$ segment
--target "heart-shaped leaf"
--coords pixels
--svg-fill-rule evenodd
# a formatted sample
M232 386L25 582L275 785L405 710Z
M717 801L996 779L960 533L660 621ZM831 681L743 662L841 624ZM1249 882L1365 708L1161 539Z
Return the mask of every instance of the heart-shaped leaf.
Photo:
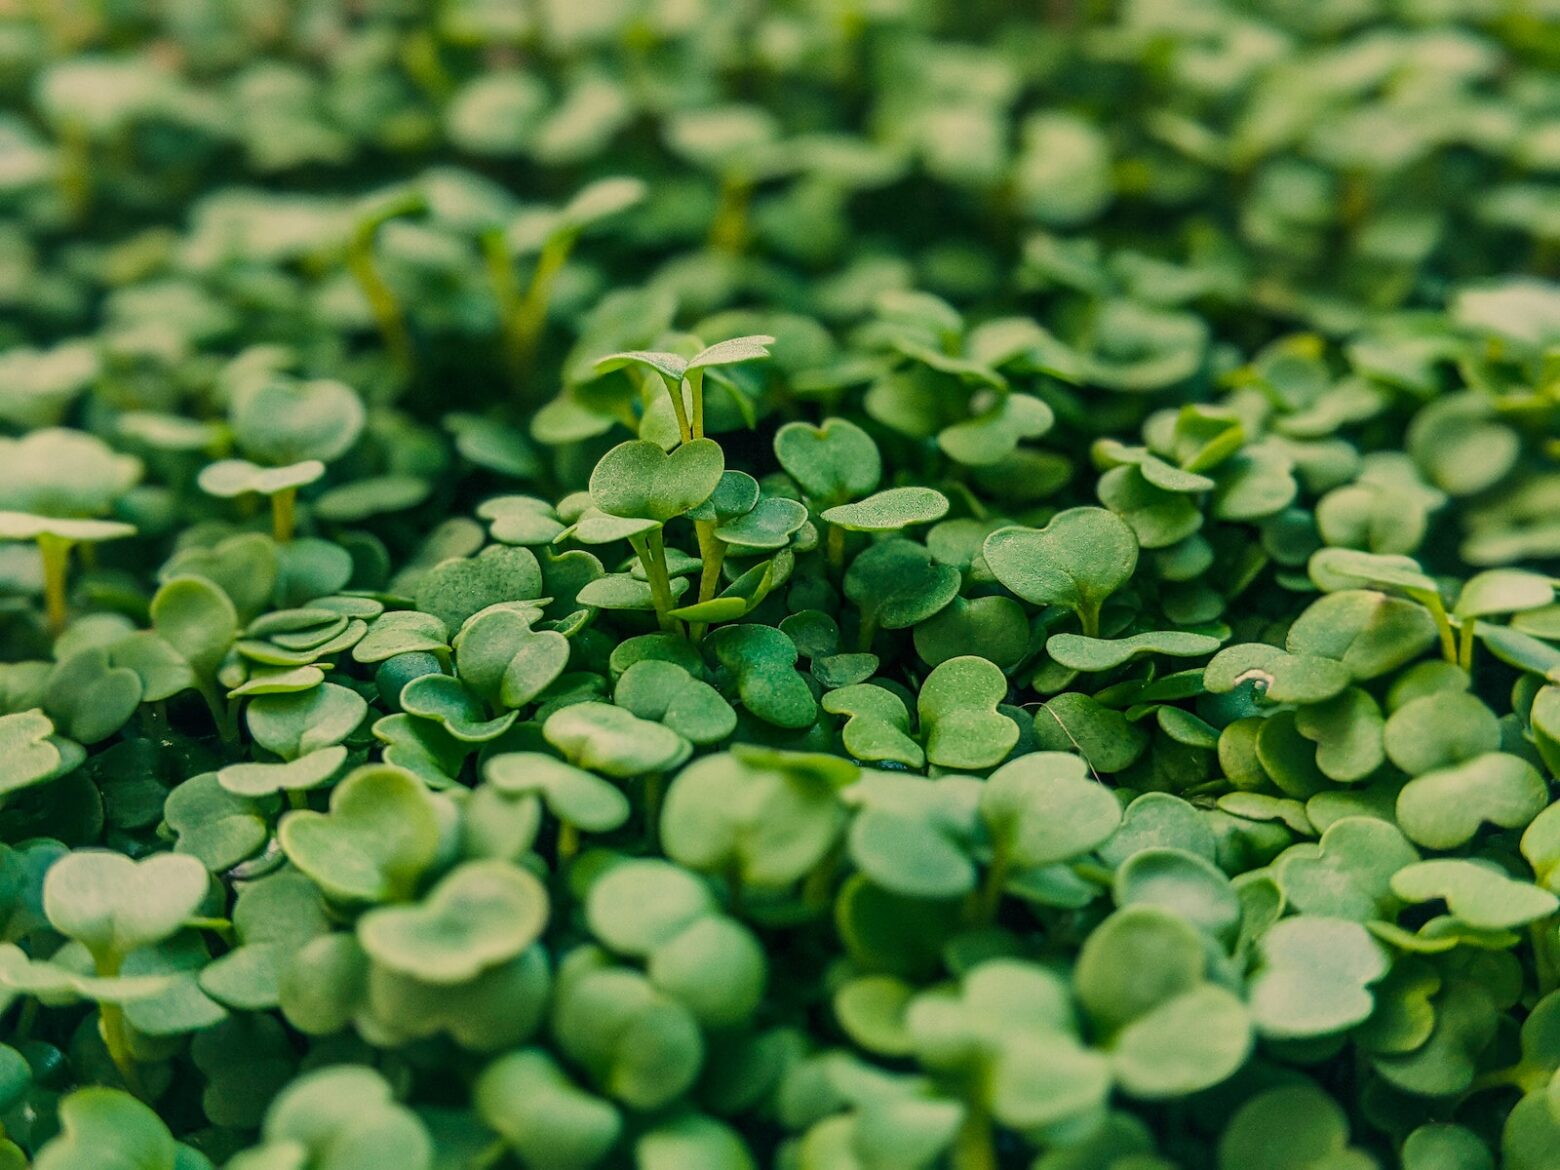
M817 427L801 422L786 423L776 431L773 443L775 454L781 465L807 496L820 507L830 507L868 495L876 489L881 479L881 460L876 443L859 427L846 419L830 418Z
M710 439L696 439L679 446L669 455L654 443L635 439L613 448L599 460L591 475L590 492L596 507L610 516L664 522L690 510L710 496L720 481L725 461L720 446Z
M1101 508L1074 508L1057 514L1044 529L1006 528L992 533L983 544L983 556L998 580L1019 597L1036 605L1061 605L1079 615L1086 636L1097 636L1099 611L1105 600L1129 580L1137 564L1138 543L1130 528L1111 512Z
M358 925L358 938L374 962L429 984L455 984L475 978L481 971L516 957L539 937L550 915L546 890L530 872L503 860L471 861L448 873L417 905L380 907L363 916Z
M207 894L209 879L205 868L195 858L173 854L159 854L137 861L120 854L94 850L74 852L51 866L43 886L44 909L53 928L97 954L123 957L137 948L154 945L173 934L193 915Z
M1019 739L1019 727L995 708L1007 696L1007 680L996 666L986 660L968 655L948 660L935 668L922 684L918 699L918 709L929 761L942 767L964 769L983 769L1001 762Z
M278 826L278 839L289 860L317 883L329 897L346 902L379 902L405 898L438 852L441 826L435 804L422 783L408 771L383 765L357 769L332 791L328 815L304 809L286 814Z

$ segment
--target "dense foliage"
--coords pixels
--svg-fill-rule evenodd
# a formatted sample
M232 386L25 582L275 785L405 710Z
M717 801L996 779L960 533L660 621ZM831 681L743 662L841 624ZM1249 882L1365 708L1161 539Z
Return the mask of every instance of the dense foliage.
M51 1170L997 1170L1555 1170L1560 1154L1560 602L1560 19L1545 0L737 0L52 0L0 9L0 1168Z

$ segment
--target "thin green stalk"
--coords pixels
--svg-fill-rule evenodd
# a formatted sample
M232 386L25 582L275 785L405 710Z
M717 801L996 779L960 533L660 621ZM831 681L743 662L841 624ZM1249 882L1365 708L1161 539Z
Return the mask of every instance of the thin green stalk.
M231 744L237 743L238 735L236 717L237 703L229 704L223 697L211 679L197 679L196 689L206 704L212 716L217 732L224 743Z
M272 534L276 542L284 544L290 542L294 534L296 523L296 509L297 487L286 487L270 495L272 514Z
M659 622L663 630L674 631L676 624L670 613L673 603L664 557L664 544L660 544L660 529L654 529L647 533L637 534L628 538L644 569ZM661 549L661 556L657 557L655 549L652 545L652 536Z
M521 330L522 299L513 261L502 229L492 229L481 234L480 242L488 275L489 284L495 300L503 342L504 358L511 376L518 383L525 373L526 340Z
M837 525L827 524L826 551L827 560L832 573L837 577L843 574L845 555L845 530Z
M863 616L860 625L858 639L858 650L863 653L870 651L878 629L878 619L875 612L868 616Z
M711 225L709 243L716 250L731 253L740 253L746 246L748 238L748 211L753 183L743 174L728 174L722 178L718 206Z
M970 1102L967 1107L966 1117L955 1138L951 1156L952 1170L997 1170L997 1162L990 1116L981 1104Z
M703 388L705 369L700 368L688 372L686 376L690 390L692 407L691 434L693 438L701 438L705 436L704 421L704 405Z
M666 785L665 773L653 772L643 776L643 795L645 818L645 846L652 851L658 847L659 833L659 823Z
M87 217L92 200L92 166L91 143L86 131L77 121L69 120L61 127L59 137L60 163L57 170L57 175L61 196L71 221L79 223Z
M580 834L578 826L566 820L560 821L556 846L556 859L560 868L573 859L578 852L580 844Z
M1005 842L999 840L994 847L993 855L982 885L976 894L972 918L978 925L988 925L996 920L1011 868L1011 856Z
M698 595L698 602L703 603L713 599L719 586L722 568L726 553L726 545L715 536L716 520L701 520L694 523L701 560L701 570ZM708 623L699 622L690 626L690 638L695 641L701 640Z
M554 284L572 250L576 236L571 232L565 232L548 239L544 244L525 294L519 306L514 325L517 364L523 373L528 375L534 364L535 356L546 321Z
M64 630L68 617L67 581L69 553L73 543L55 534L43 533L35 539L42 560L45 606L49 629L57 635Z
M1471 671L1474 657L1475 645L1476 621L1471 616L1463 619L1460 627L1457 656L1457 664L1465 670Z
M392 219L421 210L424 205L421 194L409 193L365 218L356 225L348 248L347 265L367 300L384 342L398 370L406 377L414 371L414 353L410 332L395 292L380 272L374 250L380 228Z
M491 1170L503 1162L510 1151L507 1144L502 1138L495 1141L471 1157L467 1163L467 1170Z
M674 383L671 379L662 377L663 382L670 398L679 431L680 440L685 443L690 441L694 437L686 408L681 391L681 380Z
M1082 633L1085 637L1098 638L1100 629L1100 608L1098 604L1085 604L1078 611Z
M1424 600L1436 626L1444 659L1453 664L1458 664L1460 660L1457 643L1451 624L1445 609L1439 598L1429 598Z
M102 1001L99 1005L100 1033L110 1057L126 1086L135 1096L145 1099L146 1093L130 1046L126 1021L122 1005ZM93 954L96 973L100 978L111 979L120 975L122 959L110 950Z

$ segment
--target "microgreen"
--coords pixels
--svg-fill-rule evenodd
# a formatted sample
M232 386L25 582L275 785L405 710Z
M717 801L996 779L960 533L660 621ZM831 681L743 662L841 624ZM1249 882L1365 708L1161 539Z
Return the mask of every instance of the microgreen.
M1560 1143L1560 540L1555 39L1534 5L1318 0L1312 4L546 3L54 3L7 8L0 122L0 1170L1495 1170L1552 1170Z

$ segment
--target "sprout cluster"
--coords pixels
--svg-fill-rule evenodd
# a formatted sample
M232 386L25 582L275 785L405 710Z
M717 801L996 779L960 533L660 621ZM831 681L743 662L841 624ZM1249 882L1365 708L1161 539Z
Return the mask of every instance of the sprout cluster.
M1133 0L1129 3L727 0L184 0L166 4L53 0L0 14L0 1052L0 1170L1555 1170L1560 1157L1560 448L1560 41L1538 5L1512 0Z

